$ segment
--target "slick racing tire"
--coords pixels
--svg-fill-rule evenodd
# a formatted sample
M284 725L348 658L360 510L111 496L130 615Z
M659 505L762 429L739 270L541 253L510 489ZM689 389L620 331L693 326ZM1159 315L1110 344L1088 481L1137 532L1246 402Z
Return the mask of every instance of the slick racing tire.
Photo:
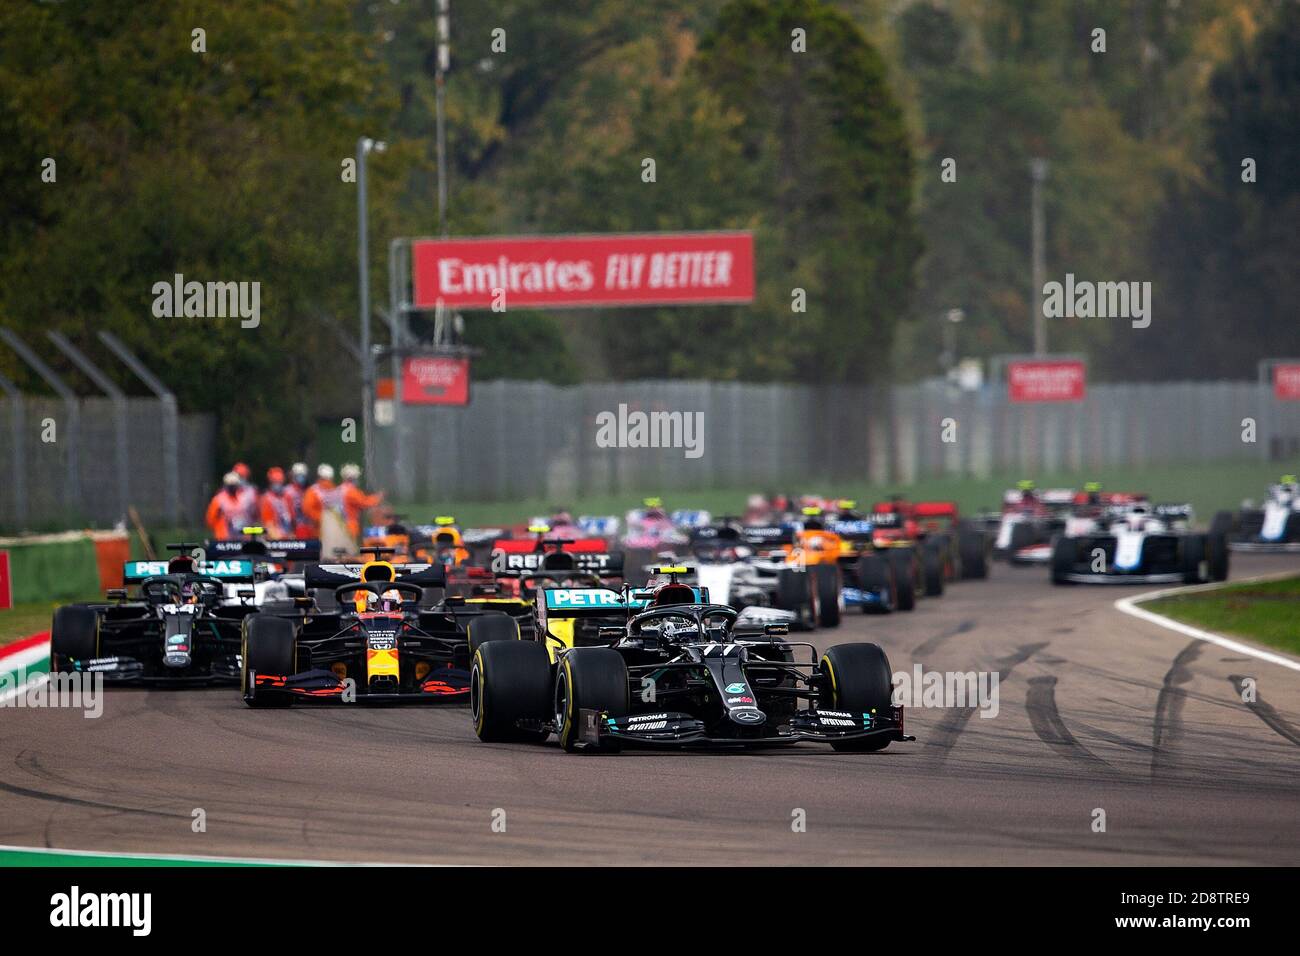
M87 661L99 657L99 615L94 609L76 604L57 608L54 614L51 630L51 672L69 672L74 670L74 662Z
M856 572L860 590L888 596L888 600L877 603L863 603L862 608L864 613L887 613L896 609L898 602L898 592L890 566L882 555L868 554L860 557L857 563Z
M467 626L467 637L469 648L469 656L471 660L478 648L485 643L504 640L516 641L520 639L519 627L515 619L505 614L487 614L480 618L471 620Z
M552 677L549 654L545 646L535 641L493 639L479 644L472 658L470 688L470 711L476 735L484 742L543 742L550 733L544 729L526 729L519 726L520 720L543 725L550 716Z
M252 708L289 707L292 702L292 694L253 686L254 676L260 674L288 676L296 673L296 627L291 620L262 614L255 614L246 619L241 654L241 684L244 702Z
M581 744L581 710L604 712L615 717L625 717L630 711L628 673L622 654L611 648L576 648L566 653L556 668L554 695L554 719L561 746L567 752L577 751ZM609 745L602 749L615 750L617 746Z
M924 595L928 597L935 597L943 595L945 574L943 555L937 543L928 543L921 548L921 559L924 583Z
M1282 538L1284 542L1291 543L1300 542L1300 512L1293 511L1287 518L1284 528Z
M988 575L988 554L986 544L987 539L983 531L971 526L965 526L958 529L958 549L960 561L961 575L962 579L985 579Z
M889 559L893 573L894 585L896 590L895 607L900 611L914 611L916 604L916 588L918 573L917 559L914 550L908 549L889 551Z
M883 710L892 706L892 673L887 656L881 646L872 643L834 645L822 655L819 665L822 698L818 700L818 709L844 711L852 713L869 713L874 709ZM872 752L881 750L888 746L890 740L878 737L832 742L833 749L844 752Z
M1202 534L1190 534L1183 539L1181 556L1183 579L1184 583L1189 584L1201 583L1201 564L1206 558L1207 536Z
M1076 553L1076 547L1073 540L1064 536L1060 536L1053 540L1050 567L1051 582L1056 585L1062 585L1072 583L1066 578L1072 569Z
M794 568L783 568L778 571L775 598L775 607L795 612L799 622L815 627L814 593L811 586L809 572Z
M841 616L841 585L838 567L833 564L814 565L810 568L817 593L818 618L817 623L820 627L839 627Z
M1215 515L1210 525L1210 534L1221 533L1225 534L1231 532L1234 528L1236 524L1235 516L1230 511L1219 511Z
M1205 545L1208 577L1210 581L1219 582L1226 580L1229 572L1229 555L1226 534L1220 532L1207 534Z
M1019 551L1036 543L1037 534L1033 526L1022 522L1018 522L1012 526L1007 554L1013 560Z

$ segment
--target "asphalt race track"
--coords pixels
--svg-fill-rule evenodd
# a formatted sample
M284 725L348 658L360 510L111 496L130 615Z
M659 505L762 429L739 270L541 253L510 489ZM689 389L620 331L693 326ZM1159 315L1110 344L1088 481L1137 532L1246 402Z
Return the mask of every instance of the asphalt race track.
M999 714L990 720L974 710L911 709L907 721L918 742L867 755L838 754L813 744L755 753L627 753L613 756L564 754L555 746L484 745L473 737L466 708L298 707L290 711L249 711L234 690L112 690L97 721L70 710L0 710L0 843L96 850L334 860L462 863L1167 864L1297 864L1300 849L1300 674L1122 615L1111 603L1133 590L1110 587L1052 588L1044 570L997 567L988 582L953 585L942 599L921 602L915 613L878 617L849 615L840 630L815 634L814 642L874 640L886 647L895 670L995 670L1001 674ZM1296 558L1234 555L1233 578L1295 567ZM1245 705L1236 687L1242 677L1257 678L1258 701ZM206 810L206 833L191 832L193 809ZM806 811L806 832L792 832L795 809ZM1106 833L1092 831L1096 808L1105 810ZM495 810L504 810L505 833L493 830Z

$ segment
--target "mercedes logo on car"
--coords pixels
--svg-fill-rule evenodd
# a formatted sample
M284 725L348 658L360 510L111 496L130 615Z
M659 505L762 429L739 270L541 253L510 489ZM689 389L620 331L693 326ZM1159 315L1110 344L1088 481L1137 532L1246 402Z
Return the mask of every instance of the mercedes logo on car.
M733 709L729 715L732 720L740 724L752 725L761 723L766 720L766 716L760 709L749 707Z

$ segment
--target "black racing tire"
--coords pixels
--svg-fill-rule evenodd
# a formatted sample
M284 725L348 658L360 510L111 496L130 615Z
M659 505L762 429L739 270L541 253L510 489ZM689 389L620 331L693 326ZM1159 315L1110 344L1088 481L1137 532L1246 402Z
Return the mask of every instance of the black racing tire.
M818 626L831 628L839 626L841 618L841 586L839 570L836 565L821 564L810 567L814 586L817 590Z
M556 669L553 702L554 719L561 746L567 752L576 752L581 744L580 712L585 709L604 712L615 717L626 717L630 710L628 674L626 663L622 655L612 648L575 648L564 655ZM607 745L606 750L617 749Z
M1215 582L1222 582L1228 578L1229 570L1229 554L1226 533L1211 533L1206 536L1206 550L1207 572L1209 580Z
M515 619L503 613L490 613L478 618L472 619L467 626L468 653L471 660L478 648L485 643L506 640L516 641L520 639L519 626Z
M1236 516L1231 512L1225 510L1216 512L1210 526L1210 533L1229 533L1236 527Z
M909 548L889 551L889 559L893 573L895 592L894 604L897 610L905 612L916 610L916 588L918 577L918 563L914 550Z
M963 527L958 530L958 550L960 559L961 577L965 579L985 579L988 575L988 555L987 538L984 532L973 527Z
M1294 511L1288 515L1284 527L1282 540L1287 543L1293 543L1300 542L1300 512Z
M1037 543L1038 536L1034 526L1021 521L1013 524L1007 551L1008 557L1013 558L1019 550Z
M778 571L774 602L776 607L795 612L800 622L805 622L805 614L812 618L813 592L807 571L793 568L783 568Z
M1053 584L1062 585L1072 583L1066 578L1072 569L1077 550L1073 540L1064 536L1059 536L1053 540L1050 567L1051 580Z
M517 723L522 720L544 724L550 717L552 670L548 651L540 642L498 639L480 642L472 658L470 686L470 710L475 733L483 742L543 742L550 734L546 729L522 729Z
M296 672L296 651L297 629L292 620L259 613L246 618L241 652L241 684L244 702L251 708L275 708L292 706L292 694L264 688L255 688L252 683L255 674L264 674L288 676Z
M99 656L99 614L92 608L81 605L70 605L59 608L54 612L51 629L51 661L50 668L52 672L70 672L74 670L74 662L91 660Z
M1196 584L1201 582L1201 562L1206 560L1207 542L1207 536L1203 534L1190 534L1183 537L1181 554L1183 581L1187 584Z
M884 557L878 554L863 554L857 561L855 572L860 590L888 596L888 600L875 604L863 603L862 608L864 613L888 613L896 609L898 596L893 574L889 565Z
M879 645L872 643L834 645L823 654L819 663L820 692L829 703L819 696L818 709L846 711L852 713L868 713L874 709L881 710L892 707L893 678L887 655ZM874 752L886 748L890 742L888 738L878 737L834 742L832 748L842 752Z
M942 595L944 591L945 572L943 555L937 543L927 543L920 550L924 584L924 595L928 597L937 597Z

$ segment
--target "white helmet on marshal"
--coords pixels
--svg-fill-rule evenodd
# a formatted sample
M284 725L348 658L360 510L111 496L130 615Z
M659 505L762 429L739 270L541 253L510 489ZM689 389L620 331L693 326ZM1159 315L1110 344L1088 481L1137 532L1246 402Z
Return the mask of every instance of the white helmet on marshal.
M327 481L333 481L335 476L334 468L328 464L320 464L317 469L317 475L319 479Z
M343 481L355 482L359 480L361 476L361 469L356 463L346 463L341 468L341 476Z
M308 466L303 462L295 462L291 467L290 473L293 478L297 479L302 478L306 478L309 472Z

